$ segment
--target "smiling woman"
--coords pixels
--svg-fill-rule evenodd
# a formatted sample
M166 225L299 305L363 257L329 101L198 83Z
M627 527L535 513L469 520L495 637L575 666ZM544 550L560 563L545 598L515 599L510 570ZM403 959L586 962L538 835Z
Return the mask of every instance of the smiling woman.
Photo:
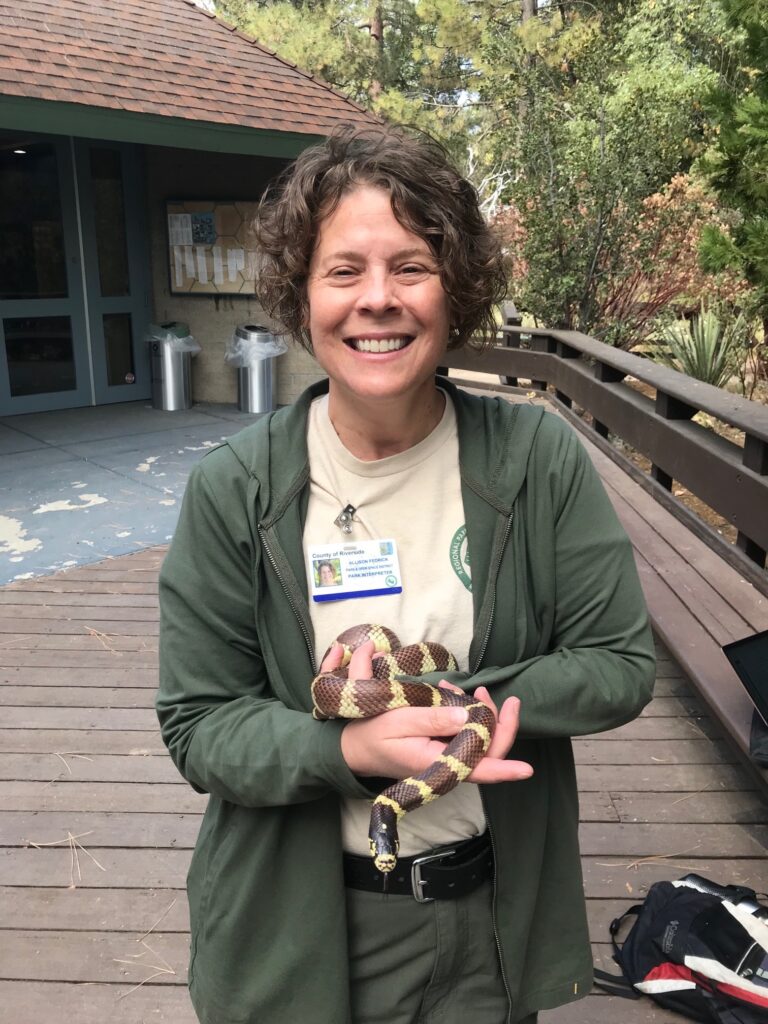
M307 288L308 328L315 356L329 377L329 415L338 436L349 450L361 459L381 458L412 447L430 434L443 414L444 401L434 384L435 371L447 347L449 334L449 303L441 282L437 262L426 241L413 234L395 219L389 194L381 188L360 185L343 197L336 208L321 223L311 261ZM368 423L365 440L360 428Z
M651 696L652 644L629 544L583 450L565 425L537 407L471 397L434 375L446 350L495 333L494 304L504 293L501 253L479 210L477 196L436 143L400 128L343 128L325 143L304 152L260 207L257 230L264 251L259 299L314 354L329 378L207 456L190 478L178 528L161 573L161 679L157 706L165 742L184 777L211 796L188 879L192 930L191 993L201 1021L336 1024L534 1024L537 1013L587 994L592 981L579 860L575 776L569 736L613 727L635 716ZM403 706L397 679L377 688L371 641L346 651L336 641L359 623L378 623L418 650L447 647L461 671L428 674L435 691L415 686L429 706ZM313 678L336 676L348 656L344 719L318 720L312 715ZM360 718L355 693L380 690L378 713ZM384 778L400 782L375 801L386 806L374 826L371 809Z

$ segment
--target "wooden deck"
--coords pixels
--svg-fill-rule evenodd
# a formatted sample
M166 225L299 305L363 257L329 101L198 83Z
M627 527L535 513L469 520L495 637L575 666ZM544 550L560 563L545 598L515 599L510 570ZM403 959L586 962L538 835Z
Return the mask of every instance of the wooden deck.
M0 588L0 888L0 1021L19 1024L67 1018L81 1024L193 1023L195 1019L184 987L189 929L183 883L205 801L182 782L161 745L153 708L157 655L157 575L164 549L153 550ZM640 719L616 731L577 741L583 863L596 961L610 968L608 921L643 895L651 881L696 871L718 880L768 889L768 807L666 648L660 645L657 695ZM575 1004L540 1016L542 1024L631 1024L680 1021L644 1000L633 1004L597 993Z

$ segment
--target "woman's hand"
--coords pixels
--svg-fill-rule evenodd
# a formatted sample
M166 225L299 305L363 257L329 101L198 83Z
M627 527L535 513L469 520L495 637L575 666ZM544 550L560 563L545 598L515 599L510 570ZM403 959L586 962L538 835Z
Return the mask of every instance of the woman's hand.
M390 710L373 718L350 721L342 731L341 742L342 755L352 771L361 776L378 776L400 779L419 773L433 763L447 746L441 737L451 737L458 733L466 723L467 713L462 707L423 707ZM521 761L506 760L506 755L512 747L518 728L519 700L513 697L506 700L499 712L485 687L479 687L474 695L492 710L497 720L496 728L488 751L469 776L469 782L490 783L516 781L530 777L533 773L531 766ZM371 679L374 644L369 641L354 652L349 667L350 678ZM342 648L335 644L321 665L321 671L332 672L341 664ZM461 693L459 688L443 681L440 685Z

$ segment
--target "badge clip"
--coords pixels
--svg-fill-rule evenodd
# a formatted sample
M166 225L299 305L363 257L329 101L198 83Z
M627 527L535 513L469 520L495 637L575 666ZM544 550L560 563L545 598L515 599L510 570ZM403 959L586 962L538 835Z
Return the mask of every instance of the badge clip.
M333 522L340 528L343 533L348 534L352 533L352 522L356 509L352 504L347 504L341 511Z

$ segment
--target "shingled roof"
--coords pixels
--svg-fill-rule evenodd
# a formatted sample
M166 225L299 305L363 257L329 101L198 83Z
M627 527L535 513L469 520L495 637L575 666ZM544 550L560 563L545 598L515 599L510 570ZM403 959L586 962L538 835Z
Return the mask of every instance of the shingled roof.
M22 127L3 118L2 111L20 107L18 101L36 101L109 112L177 122L193 122L228 129L316 136L325 135L341 121L371 122L372 116L364 109L187 0L22 0L0 0L0 127Z

